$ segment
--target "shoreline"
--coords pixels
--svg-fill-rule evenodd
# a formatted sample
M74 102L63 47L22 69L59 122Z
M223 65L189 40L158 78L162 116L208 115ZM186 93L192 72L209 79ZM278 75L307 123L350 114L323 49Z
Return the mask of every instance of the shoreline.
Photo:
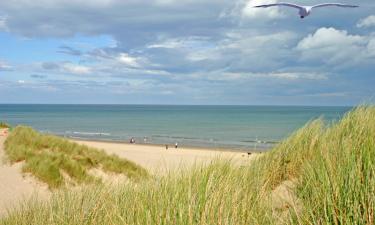
M209 146L195 146L179 144L177 150L180 149L185 149L201 151L213 151L217 152L240 153L263 153L268 151L272 149L276 144L267 148L263 147L264 148L254 149L243 149L226 147L222 147L216 146L217 147ZM69 137L65 136L57 135L58 136L66 139L71 141L78 142L82 141L85 142L101 143L114 144L120 144L128 146L151 147L157 147L163 149L165 149L166 144L146 143L130 143L126 141L115 140L97 139L86 138L76 137ZM168 144L168 149L171 150L176 150L175 146L172 144Z

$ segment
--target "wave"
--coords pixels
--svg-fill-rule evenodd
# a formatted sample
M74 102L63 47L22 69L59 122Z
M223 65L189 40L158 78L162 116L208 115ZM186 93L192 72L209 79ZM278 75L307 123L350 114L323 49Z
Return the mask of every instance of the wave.
M88 136L111 136L111 134L110 133L98 132L87 132L71 131L67 131L64 133L69 134L81 135Z
M72 131L66 131L63 133L58 134L60 135L78 139L91 140L118 141L122 141L127 142L130 137L133 137L137 143L159 144L172 143L177 142L182 145L191 146L204 147L227 148L231 148L241 150L254 149L252 148L261 149L269 149L280 141L270 140L249 139L245 140L234 140L216 139L207 137L203 138L183 136L178 135L156 134L148 136L137 135L133 136L126 134L113 134L105 132L94 132Z
M240 141L246 143L250 143L265 144L276 144L280 143L279 141L271 140L242 140L244 141Z
M212 141L216 141L218 140L208 138L206 139L194 137L179 136L167 135L151 135L151 138L163 138L174 139L191 140L197 140Z

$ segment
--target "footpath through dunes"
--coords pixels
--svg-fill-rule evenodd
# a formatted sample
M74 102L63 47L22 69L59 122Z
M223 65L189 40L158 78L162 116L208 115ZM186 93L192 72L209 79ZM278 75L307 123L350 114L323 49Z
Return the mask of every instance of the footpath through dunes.
M182 147L175 148L171 145L167 150L165 146L149 145L103 142L92 141L72 140L76 143L99 149L103 149L107 154L115 154L122 158L125 158L134 162L142 166L155 175L161 175L165 174L169 171L180 169L188 169L196 165L208 164L217 159L231 160L235 165L245 165L250 161L261 155L258 153L253 153L250 155L244 152L229 151L205 149Z
M29 198L34 195L38 196L42 199L47 199L51 194L49 190L47 185L37 181L36 179L28 175L23 175L21 169L23 163L17 163L12 165L6 161L6 156L4 150L4 143L8 133L6 129L0 129L0 217L1 217L7 214L7 210L17 206L21 202Z

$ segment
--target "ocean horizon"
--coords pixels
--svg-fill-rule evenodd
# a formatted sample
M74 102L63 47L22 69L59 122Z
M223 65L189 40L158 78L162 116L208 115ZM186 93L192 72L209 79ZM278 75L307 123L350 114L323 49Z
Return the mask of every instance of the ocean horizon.
M139 105L75 104L0 104L0 120L8 123L13 126L20 125L30 126L42 132L72 138L105 141L127 142L133 137L138 144L165 144L172 145L177 142L181 146L198 147L221 148L245 151L263 151L270 148L310 121L321 117L328 122L333 122L338 120L347 112L353 108L348 106L260 106L238 105Z

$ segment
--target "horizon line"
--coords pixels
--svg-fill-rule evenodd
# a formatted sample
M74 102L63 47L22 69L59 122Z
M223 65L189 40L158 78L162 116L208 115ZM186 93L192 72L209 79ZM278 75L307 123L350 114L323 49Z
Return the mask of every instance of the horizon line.
M351 105L315 105L283 104L154 104L146 103L142 104L134 103L0 103L0 105L69 105L73 106L80 105L89 105L93 106L98 105L119 106L270 106L291 107L354 107L362 105L363 104Z

